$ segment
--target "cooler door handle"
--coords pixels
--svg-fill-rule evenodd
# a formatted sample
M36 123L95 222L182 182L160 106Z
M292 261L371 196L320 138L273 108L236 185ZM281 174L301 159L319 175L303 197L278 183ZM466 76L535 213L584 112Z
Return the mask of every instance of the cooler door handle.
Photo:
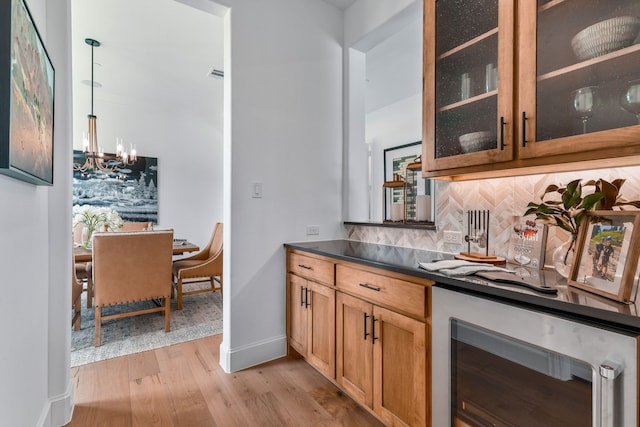
M616 418L619 408L617 408L618 402L616 394L617 380L623 371L623 366L619 363L608 360L605 360L599 367L599 373L601 378L600 401L600 427L613 427L619 425Z

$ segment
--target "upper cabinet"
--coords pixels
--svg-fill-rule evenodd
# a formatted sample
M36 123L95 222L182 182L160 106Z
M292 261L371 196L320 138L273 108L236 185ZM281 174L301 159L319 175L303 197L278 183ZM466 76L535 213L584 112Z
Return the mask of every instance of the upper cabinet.
M504 171L532 167L540 171L565 169L600 159L626 159L628 164L640 154L640 23L640 3L636 0L473 0L424 0L424 88L423 169L425 176L451 176L479 173L500 174Z
M513 1L504 0L426 0L424 4L425 21L424 52L425 71L423 109L424 114L423 163L426 170L443 170L465 165L476 165L511 160L513 156L512 134L513 128L510 124L513 108L513 49L512 44L515 22Z

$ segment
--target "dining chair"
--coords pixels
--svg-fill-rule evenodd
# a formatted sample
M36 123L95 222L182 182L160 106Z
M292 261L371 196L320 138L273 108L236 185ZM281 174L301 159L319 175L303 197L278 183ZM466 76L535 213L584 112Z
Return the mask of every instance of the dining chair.
M76 276L81 282L85 288L87 293L87 302L86 304L87 308L91 308L93 303L93 291L92 268L91 262L81 262L75 263L74 261L75 272ZM73 240L74 244L82 244L82 234L84 225L80 223L74 226L73 233Z
M172 274L172 281L175 287L177 295L177 309L182 310L183 296L207 292L214 292L218 289L221 293L223 289L223 223L216 223L211 237L206 247L194 255L179 260L173 261ZM195 289L190 285L188 291L183 290L184 286L203 282L211 282L211 288Z
M170 332L170 300L172 291L171 278L173 243L173 230L158 230L154 231L124 232L103 232L95 234L93 242L93 264L95 315L95 346L101 346L101 321L157 312L164 314L166 332ZM128 310L126 304L141 301L158 299L162 301L161 305L154 307ZM121 312L103 316L103 307L119 304Z
M81 297L83 290L83 286L82 282L78 279L76 275L75 262L72 262L72 266L71 273L72 271L71 286L72 290L71 297L72 295L71 302L72 302L73 314L71 323L75 330L77 331L81 329Z
M127 222L123 222L123 224L120 230L117 231L135 231L152 230L153 228L153 222L139 222L125 221Z

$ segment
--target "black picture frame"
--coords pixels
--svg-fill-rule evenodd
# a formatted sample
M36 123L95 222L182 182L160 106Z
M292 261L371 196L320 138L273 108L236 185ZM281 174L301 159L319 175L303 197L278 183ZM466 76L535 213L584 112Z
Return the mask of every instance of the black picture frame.
M421 156L422 141L414 142L384 149L383 152L383 160L384 182L393 181L396 174L401 175L403 180L406 180L406 168L408 164L412 163ZM434 222L435 214L435 187L432 179L417 178L414 190L417 195L426 195L431 197L429 209L429 216L430 220L424 223L430 224ZM383 223L388 214L388 210L392 203L400 202L403 196L401 189L395 188L391 191L383 193ZM416 224L419 222L411 221Z
M25 0L0 0L0 173L27 182L38 185L53 185L53 154L55 70Z
M131 165L116 167L113 171L107 172L91 170L87 171L73 170L73 188L72 201L73 205L89 205L99 207L108 207L116 211L124 221L133 222L151 222L158 224L159 203L158 198L158 158L138 155L136 161ZM79 150L73 150L74 163L82 164L86 158L86 154ZM105 152L105 158L114 158L115 154Z
M406 165L412 162L421 155L421 141L415 142L389 148L383 150L384 166L384 181L392 181L394 178L394 174L398 173L404 177L404 172ZM428 180L422 178L419 188L419 193L429 195L430 191L429 186L426 184Z

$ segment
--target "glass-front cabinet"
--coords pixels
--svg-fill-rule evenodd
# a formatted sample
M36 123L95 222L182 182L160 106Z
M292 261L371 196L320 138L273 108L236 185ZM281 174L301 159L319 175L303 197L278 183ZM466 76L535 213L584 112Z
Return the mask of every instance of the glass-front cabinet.
M448 169L462 165L474 165L511 160L513 156L512 131L511 120L513 108L513 68L514 0L425 0L425 21L432 24L425 26L425 87L424 108L425 114L423 148L427 161L426 170Z
M540 0L520 2L520 81L519 110L521 114L520 159L600 149L617 146L640 145L640 139L640 93L640 2L636 0Z
M424 0L424 30L423 169L425 176L442 176L530 167L545 167L550 171L574 162L595 162L607 158L613 166L624 157L625 164L637 164L640 153L640 0Z

